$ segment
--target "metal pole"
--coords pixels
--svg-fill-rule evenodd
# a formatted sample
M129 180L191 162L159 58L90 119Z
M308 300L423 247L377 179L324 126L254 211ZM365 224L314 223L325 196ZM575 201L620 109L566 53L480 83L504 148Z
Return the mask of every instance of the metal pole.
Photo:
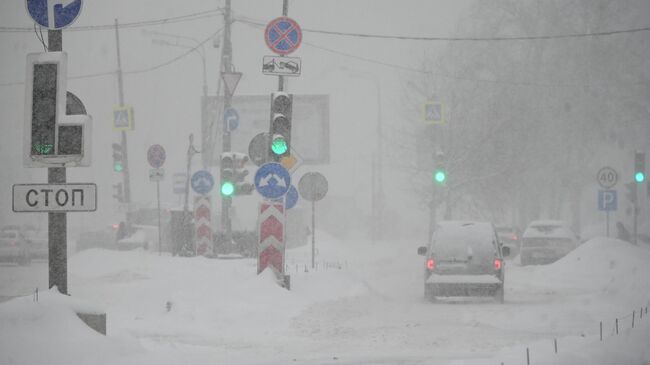
M226 0L224 15L224 21L225 25L224 32L224 42L222 50L222 72L232 72L232 54L231 31L231 0ZM224 231L226 242L232 242L232 224L230 214L230 208L232 203L231 198L222 196L222 228ZM231 136L226 127L226 122L225 113L222 117L223 124L222 152L231 152ZM232 91L226 85L224 95L224 110L231 107L232 99Z
M188 205L189 195L189 190L191 167L191 160L195 152L197 152L193 145L193 134L189 134L189 144L187 152L186 179L185 183L184 196L183 212L182 229L182 236L184 241L183 245L187 244L187 241L189 241L189 231L188 227L189 217Z
M606 235L609 239L610 235L610 214L608 209L606 212Z
M383 152L382 143L383 136L382 129L382 120L381 116L382 112L381 105L381 89L379 83L376 83L377 93L377 163L377 168L376 172L377 176L377 210L377 222L375 223L377 227L377 231L376 235L380 238L382 237L383 213L383 166L383 160L382 156Z
M284 76L280 75L278 77L278 91L284 91L285 81L285 80ZM283 16L287 16L288 14L288 0L283 0L283 7L282 14Z
M157 199L158 219L158 231L159 255L161 255L162 251L161 230L161 220L160 199L160 194L159 181L156 181L157 191Z
M121 133L121 146L123 153L123 168L122 172L123 176L124 194L124 201L127 205L126 223L127 231L131 232L131 223L132 209L131 205L130 182L127 145L127 136L126 131L122 130ZM121 65L121 60L118 19L115 19L115 28L117 63L117 68L119 105L124 106L123 75Z
M312 201L312 269L316 268L315 267L315 201Z
M68 294L67 281L67 218L66 213L60 213L48 212L48 275L49 287L57 286L58 290L64 294ZM48 30L48 52L62 51L62 30ZM66 183L66 167L50 167L48 170L48 184L55 184Z
M639 188L640 184L636 184L634 187L636 190L635 194L634 209L633 234L633 243L636 245L638 241L638 224L639 206L639 202L638 204L640 194L639 193Z

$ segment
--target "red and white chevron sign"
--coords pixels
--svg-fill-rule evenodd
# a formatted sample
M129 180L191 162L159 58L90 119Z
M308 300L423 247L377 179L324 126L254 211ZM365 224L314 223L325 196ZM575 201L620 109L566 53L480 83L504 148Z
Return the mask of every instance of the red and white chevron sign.
M195 198L194 205L195 209L194 211L196 234L196 255L206 255L212 253L212 240L211 217L211 202L209 196L200 196Z
M284 226L286 218L285 211L283 203L267 202L262 202L260 205L258 220L258 238L259 236L258 250L259 254L258 259L258 274L264 271L267 267L271 266L278 275L284 273L285 235L285 231Z

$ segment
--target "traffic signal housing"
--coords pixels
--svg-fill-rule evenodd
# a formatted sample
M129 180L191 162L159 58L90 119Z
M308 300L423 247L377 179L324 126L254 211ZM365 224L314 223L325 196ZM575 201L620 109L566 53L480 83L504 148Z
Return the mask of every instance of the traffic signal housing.
M237 195L250 195L254 188L252 184L245 182L245 179L249 172L245 165L249 161L249 157L245 154L236 152L226 152L222 154L221 161L221 180L220 191L223 197L230 198Z
M113 195L113 196L117 201L121 203L125 201L124 196L123 185L122 183L118 183L112 185L115 191Z
M625 195L629 202L636 204L637 200L637 187L636 183L632 182L630 183L626 183L625 186Z
M124 169L124 152L122 148L121 144L115 143L112 144L113 156L113 170L116 172L122 172Z
M269 154L272 160L278 162L284 157L290 155L291 143L292 111L293 95L282 92L271 93L271 110L270 133L270 139Z
M233 196L235 190L234 179L234 164L233 157L231 153L223 153L221 157L220 172L220 192L224 198L229 198Z
M646 153L637 151L636 153L635 151L635 163L634 178L636 183L642 183L644 182L646 178L645 165L645 154Z

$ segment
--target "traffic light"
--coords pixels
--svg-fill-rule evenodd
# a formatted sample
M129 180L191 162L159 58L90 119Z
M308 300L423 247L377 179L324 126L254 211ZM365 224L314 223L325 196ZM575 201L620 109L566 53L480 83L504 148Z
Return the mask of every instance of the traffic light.
M230 197L234 194L235 190L234 179L234 163L232 154L228 153L223 153L221 158L220 171L220 176L221 182L220 187L220 191L223 197Z
M115 192L113 195L114 198L119 202L123 202L125 201L123 191L123 185L122 183L118 183L112 185Z
M249 157L247 155L240 153L233 153L234 179L233 177L234 189L234 195L251 195L254 188L252 184L245 182L245 178L249 173L248 169L246 169L245 164L249 161Z
M645 167L645 154L646 153L637 151L635 154L635 163L634 178L636 183L642 183L644 182L646 178Z
M124 155L123 150L121 144L115 143L112 144L113 154L113 168L115 172L122 172L124 169Z
M290 155L291 137L291 129L292 109L293 95L282 92L277 92L271 94L271 112L270 135L271 139L269 149L269 154L274 162L280 161L282 157Z
M626 183L625 186L625 195L628 200L632 203L636 203L637 199L637 185L633 182L631 183Z
M444 185L444 182L445 184L447 178L447 174L445 170L443 168L439 168L435 170L433 176L435 182L439 185Z
M57 119L57 112L61 112L57 106L57 92L58 64L54 63L46 63L44 64L34 64L33 69L32 108L31 142L32 144L31 155L51 155L55 154L55 134Z

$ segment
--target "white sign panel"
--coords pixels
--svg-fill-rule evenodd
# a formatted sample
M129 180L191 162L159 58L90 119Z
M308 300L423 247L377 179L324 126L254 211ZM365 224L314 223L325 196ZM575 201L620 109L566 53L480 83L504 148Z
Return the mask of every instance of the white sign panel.
M13 185L13 212L81 212L96 211L97 207L97 188L95 183L72 183L70 184L17 184Z
M263 60L262 72L267 75L284 76L300 76L301 72L301 59L296 57L265 56L264 55Z
M154 182L158 182L163 180L164 178L164 169L160 168L155 168L157 169L150 169L149 171L149 175L150 181Z

